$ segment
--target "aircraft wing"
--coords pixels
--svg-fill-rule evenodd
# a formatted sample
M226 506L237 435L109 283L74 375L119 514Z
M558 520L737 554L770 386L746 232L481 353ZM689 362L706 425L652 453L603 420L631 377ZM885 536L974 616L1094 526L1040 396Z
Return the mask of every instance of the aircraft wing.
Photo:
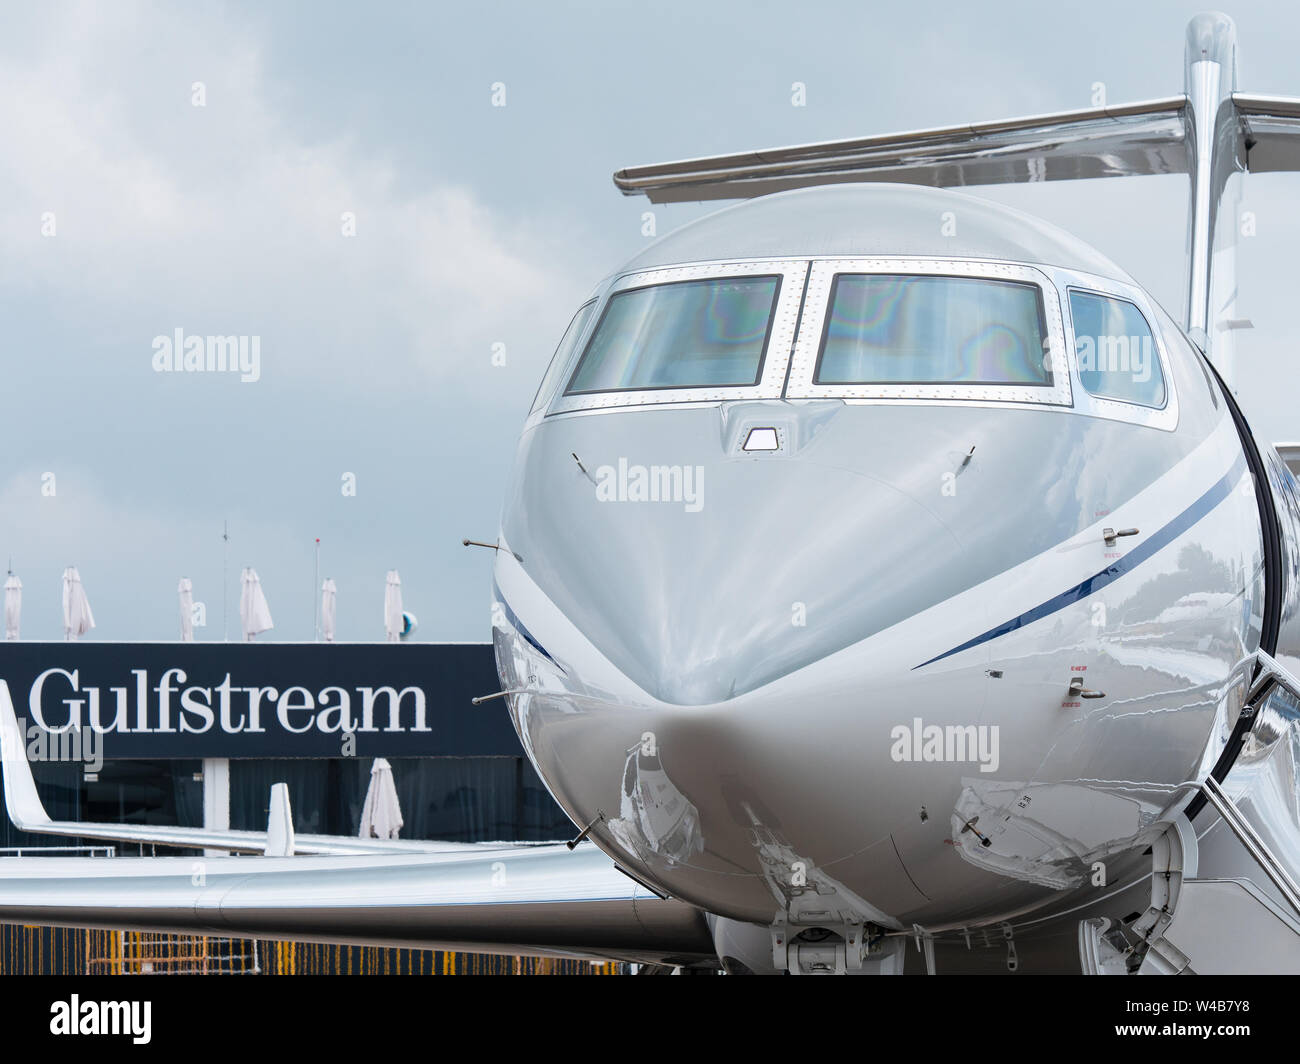
M1244 127L1248 156L1248 169L1252 172L1300 171L1300 98L1252 95L1235 93L1232 98Z
M1187 98L1177 96L1136 103L931 129L744 152L626 168L615 173L613 182L626 195L644 194L654 203L746 198L807 186L846 182L881 181L952 187L1189 172ZM1232 98L1247 151L1247 169L1251 172L1300 171L1300 98L1233 93Z
M842 182L887 181L946 187L1188 172L1189 165L1184 95L1119 106L1099 108L685 160L623 169L614 174L615 185L627 195L645 194L654 203L744 198L812 185Z
M584 957L670 964L716 959L704 914L684 902L660 896L630 876L592 844L457 844L296 835L283 832L221 831L149 825L119 825L50 820L40 800L22 742L7 685L0 680L0 737L6 806L15 825L24 831L134 843L293 855L285 856L129 857L0 857L0 922L11 922L502 953Z
M438 854L266 857L0 857L0 922L28 923L495 953L584 957L682 965L716 958L704 914L679 900L660 898L620 871L608 857L588 842L571 851L563 843L534 847L490 846Z

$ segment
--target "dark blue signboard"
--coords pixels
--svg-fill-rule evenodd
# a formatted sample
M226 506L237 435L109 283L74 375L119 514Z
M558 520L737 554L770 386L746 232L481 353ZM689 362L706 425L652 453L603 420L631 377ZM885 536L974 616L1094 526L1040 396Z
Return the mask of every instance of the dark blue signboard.
M501 700L474 707L470 698L499 690L492 649L488 644L297 644L0 642L0 678L7 682L18 720L29 741L67 742L76 731L80 742L101 745L95 753L103 758L521 756L521 747Z

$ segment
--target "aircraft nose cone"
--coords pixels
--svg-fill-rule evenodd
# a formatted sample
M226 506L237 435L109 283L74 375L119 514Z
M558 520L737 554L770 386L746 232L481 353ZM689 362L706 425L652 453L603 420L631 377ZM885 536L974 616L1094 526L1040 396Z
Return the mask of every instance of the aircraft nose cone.
M796 454L756 456L720 454L716 413L712 419L675 415L676 431L639 435L648 418L585 418L546 426L550 438L536 440L525 462L524 497L505 533L533 579L608 658L646 692L668 703L699 706L741 695L903 619L943 597L945 561L959 555L958 541L936 514L941 485L927 470L924 485L884 438L846 463L842 449L824 451L814 442Z

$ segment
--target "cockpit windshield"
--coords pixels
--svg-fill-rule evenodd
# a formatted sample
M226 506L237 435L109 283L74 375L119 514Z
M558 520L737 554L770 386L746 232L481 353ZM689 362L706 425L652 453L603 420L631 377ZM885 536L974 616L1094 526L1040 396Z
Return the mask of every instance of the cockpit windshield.
M813 382L819 385L887 384L956 384L1049 386L1053 384L1041 290L1036 284L967 277L843 273L835 275Z
M534 413L552 395L559 376L567 366L569 359L583 332L595 306L594 300L587 303L578 310L564 334L554 354L537 392L531 409Z
M564 394L572 396L603 392L660 389L755 386L762 378L763 362L782 280L779 274L680 281L621 290L611 296Z

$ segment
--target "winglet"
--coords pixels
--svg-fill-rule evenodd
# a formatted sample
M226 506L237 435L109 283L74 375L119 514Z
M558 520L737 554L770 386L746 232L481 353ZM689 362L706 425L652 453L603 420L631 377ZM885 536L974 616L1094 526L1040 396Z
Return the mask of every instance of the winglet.
M26 831L38 831L44 826L50 824L51 820L40 799L25 751L24 738L18 723L7 683L0 679L0 760L3 766L3 785L6 810L10 819L17 828Z

